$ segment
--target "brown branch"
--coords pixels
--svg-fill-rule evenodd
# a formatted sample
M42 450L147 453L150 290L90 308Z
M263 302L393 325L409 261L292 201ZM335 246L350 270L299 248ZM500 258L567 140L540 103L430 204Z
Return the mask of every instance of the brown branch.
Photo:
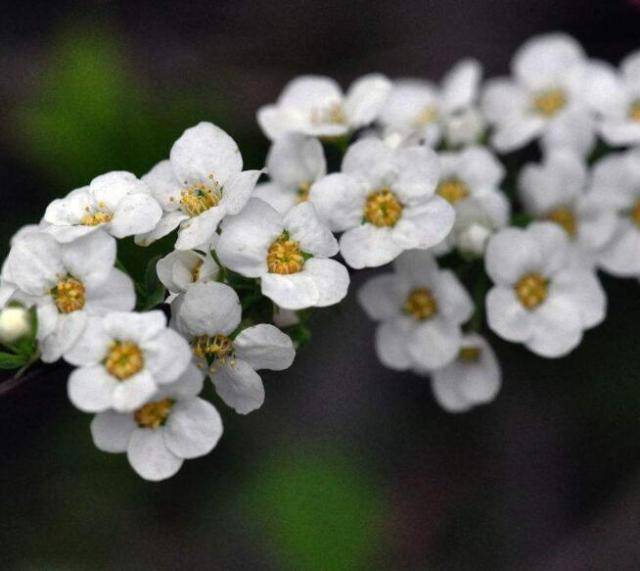
M61 363L58 363L52 367L48 368L39 367L23 374L20 371L5 381L0 383L0 397L4 396L16 389L25 383L30 381L37 377L42 373L55 370L61 367Z

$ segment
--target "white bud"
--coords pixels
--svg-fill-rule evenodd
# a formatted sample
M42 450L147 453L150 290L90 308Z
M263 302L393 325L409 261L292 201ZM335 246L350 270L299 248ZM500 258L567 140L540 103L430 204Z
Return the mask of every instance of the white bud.
M462 253L475 256L482 256L484 253L488 239L491 235L491 229L484 225L479 223L473 223L457 234L457 247Z
M478 110L470 107L448 117L445 126L447 143L453 147L469 145L477 142L485 126L485 122L482 116Z
M295 311L285 309L278 307L274 310L273 319L274 323L277 327L284 328L296 325L300 322L298 315Z
M29 311L22 307L8 307L0 311L0 341L8 343L12 343L25 336L31 332L31 321Z

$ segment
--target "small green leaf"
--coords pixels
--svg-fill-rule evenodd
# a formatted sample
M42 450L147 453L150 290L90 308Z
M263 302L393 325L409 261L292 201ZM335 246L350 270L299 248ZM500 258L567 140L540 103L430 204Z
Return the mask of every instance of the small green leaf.
M24 355L20 355L3 352L0 352L0 369L7 370L18 369L25 365L29 360L28 356Z
M145 311L152 309L163 303L166 297L166 289L158 277L156 268L158 260L163 256L157 255L148 262L144 278L144 284L138 284L139 299L138 300L138 310Z

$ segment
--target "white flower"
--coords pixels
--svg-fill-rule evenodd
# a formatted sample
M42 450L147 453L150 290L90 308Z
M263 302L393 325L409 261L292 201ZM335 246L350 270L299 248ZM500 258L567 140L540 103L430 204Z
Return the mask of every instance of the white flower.
M136 236L136 243L145 246L179 228L176 248L182 250L194 249L211 242L219 223L226 215L238 213L248 200L260 175L260 171L242 171L243 159L235 142L225 131L210 123L203 122L186 130L171 148L170 159L160 162L143 178L162 207L164 213L158 225L150 232Z
M116 259L116 243L114 238L101 231L93 233L69 243L59 244L51 234L40 232L29 232L16 239L3 268L3 277L16 288L13 297L27 306L36 305L38 321L38 338L43 361L52 362L66 355L83 333L88 315L102 315L109 311L122 310L127 311L132 310L135 304L135 294L132 280L125 274L114 267Z
M10 306L0 310L0 342L8 343L12 343L24 337L31 332L31 318L28 310L21 306Z
M303 76L295 79L286 86L275 105L267 105L260 108L257 114L258 123L267 137L273 140L291 132L320 137L339 137L373 122L377 117L391 90L391 81L379 74L369 74L355 81L345 95L338 84L330 78L319 76Z
M91 424L91 434L97 448L108 453L126 453L131 466L145 480L158 481L171 477L179 470L185 460L206 455L216 446L223 432L222 419L213 405L197 396L202 388L203 374L191 364L179 380L163 387L151 397L149 401L132 412L126 413L107 411L96 415Z
M454 210L446 200L434 194L439 175L438 157L430 148L416 146L392 149L378 139L366 138L349 147L343 161L341 173L330 174L314 184L310 191L310 199L317 209L320 216L334 232L344 232L340 240L340 251L346 262L355 269L380 266L393 260L404 250L429 248L443 240L452 228L454 220Z
M584 160L569 151L556 150L546 155L543 164L527 164L521 172L519 180L520 198L526 211L538 219L554 222L566 232L577 262L593 266L597 260L598 254L613 235L617 221L614 209L605 207L596 200L593 194L587 192L589 180L587 168Z
M484 122L481 116L473 106L477 98L482 71L478 62L474 60L462 60L444 77L441 88L427 81L408 79L395 82L391 94L378 119L386 134L398 133L408 140L425 141L431 146L439 142L443 134L443 130L449 144L455 146L476 143L484 127Z
M461 347L455 360L445 367L431 372L431 384L434 395L439 404L447 411L453 413L469 411L475 406L490 402L496 398L501 386L502 378L500 366L493 350L487 341L480 335L473 333L469 333L462 336Z
M475 242L480 233L484 242L492 232L507 225L510 214L509 202L499 187L504 177L504 167L487 148L473 146L459 152L445 152L439 154L441 172L436 194L448 201L455 208L456 216L453 229L444 241L434 247L434 252L439 255L446 253L459 243L465 248L470 238ZM474 244L471 250L478 250L480 255L484 249L484 244ZM467 231L471 228L475 228L470 236Z
M535 37L525 43L514 56L511 66L513 77L492 80L487 83L483 97L482 107L487 118L494 128L492 143L499 152L508 152L519 148L553 128L552 140L571 140L571 132L576 122L581 122L580 116L588 114L585 99L587 59L582 49L574 39L563 34L555 33Z
M265 369L280 371L290 367L296 354L291 339L273 325L261 324L245 328L238 332L241 320L241 308L239 298L233 289L223 284L212 282L193 286L176 302L175 326L190 341L198 366L208 371L218 394L226 404L241 414L246 414L261 407L265 399L264 386L256 370Z
M555 224L547 222L531 224L527 229L507 228L494 235L488 245L485 258L486 270L495 285L488 293L486 300L487 318L490 328L500 336L510 341L522 343L533 352L544 357L559 357L567 354L580 343L584 330L599 324L605 318L606 300L604 292L594 272L588 269L570 263L569 242L565 232Z
M74 190L64 198L55 200L48 206L44 216L46 231L50 233L60 242L69 242L93 232L102 229L117 238L122 238L150 231L156 226L162 215L162 209L156 200L151 196L149 188L131 173L118 171L108 173L94 178L88 186Z
M160 386L175 382L186 369L191 360L191 352L187 341L174 331L167 328L165 316L160 310L146 313L112 312L103 317L93 317L89 319L84 333L72 350L67 353L66 360L79 367L69 377L68 392L71 402L79 409L86 412L101 412L111 409L121 412L131 412L146 403Z
M219 273L219 268L209 252L204 253L194 250L175 250L158 261L156 268L158 277L170 293L166 302L171 303L177 295L184 293L189 286L195 283L200 283L217 280Z
M588 101L598 115L598 127L601 135L610 145L628 145L640 143L640 51L636 51L625 59L621 64L619 73L608 64L603 62L595 62L591 65L587 93Z
M471 317L474 309L472 300L453 272L449 270L440 270L430 253L422 251L411 251L403 254L394 263L395 273L376 276L367 282L358 292L358 300L370 318L382 322L376 330L376 348L379 359L385 366L398 370L417 368L424 370L440 369L450 363L458 353L462 341L461 325Z
M316 139L297 134L288 134L274 142L269 152L266 165L271 181L257 186L254 195L268 203L279 212L284 213L297 204L308 199L310 186L317 180L326 174L326 161L321 143Z
M227 219L222 226L222 233L216 245L216 251L221 264L246 277L260 279L262 293L282 308L294 310L333 305L341 301L347 293L349 282L348 272L342 264L329 258L337 253L338 245L334 236L319 220L313 205L307 201L294 207L285 215L280 214L266 203L253 197L240 214Z
M640 276L640 148L625 153L609 155L596 164L593 171L592 186L593 198L601 209L616 212L615 226L612 237L600 252L599 265L606 271L614 275L624 277Z

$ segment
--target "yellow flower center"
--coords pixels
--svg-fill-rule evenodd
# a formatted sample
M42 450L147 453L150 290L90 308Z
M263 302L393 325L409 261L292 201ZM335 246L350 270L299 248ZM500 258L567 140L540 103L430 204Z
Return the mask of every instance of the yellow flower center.
M435 192L451 204L455 204L469 196L469 190L467 185L463 182L454 178L440 182Z
M316 125L328 123L338 125L342 125L346 124L346 116L340 102L336 102L324 108L316 108L311 111L311 123Z
M83 216L81 220L81 224L87 226L95 226L107 223L111 221L114 216L110 213L102 211L96 211L94 212L88 212Z
M433 316L437 311L437 303L435 298L430 289L426 288L416 288L411 291L406 300L403 308L406 313L417 320L426 320Z
M401 217L403 210L403 206L396 196L391 190L386 188L372 192L367 198L364 210L364 220L378 227L391 227L395 225Z
M167 398L165 399L148 403L135 411L134 415L134 419L140 428L146 428L157 429L165 424L170 414L172 408L175 403L172 399Z
M58 311L65 314L71 313L80 310L85 306L86 298L86 291L82 282L72 277L68 277L59 281L51 293Z
M199 259L195 264L191 271L191 275L192 279L193 282L197 282L200 279L201 269L204 263L203 259Z
M569 237L574 238L577 233L577 222L573 211L567 207L560 207L549 212L546 217L549 220L555 223L565 230Z
M290 239L287 233L285 232L273 242L268 251L267 256L267 264L269 272L273 273L286 275L296 273L301 271L304 265L305 260L298 242Z
M524 307L529 310L533 310L541 304L546 299L548 291L548 280L538 273L529 273L522 276L515 285L514 288L517 296Z
M631 218L634 223L639 227L640 227L640 200L638 200L633 207L631 211Z
M630 119L635 122L640 122L640 99L633 102L630 107L629 114Z
M567 105L567 98L565 92L560 89L550 89L538 93L534 98L533 105L534 111L541 115L549 118L555 115Z
M308 201L311 184L308 182L303 182L299 187L297 191L298 198L298 202L300 203Z
M219 334L214 336L201 335L195 338L192 342L192 349L195 356L210 362L216 360L221 361L233 354L233 341L227 336Z
M463 362L468 363L473 363L479 361L481 354L481 348L477 346L463 346L460 350L458 355L458 359Z
M210 176L211 184L197 183L181 191L181 196L180 201L183 212L191 217L195 217L212 208L218 205L222 197L222 190L219 184Z
M143 369L144 363L144 357L142 351L137 344L129 341L114 341L104 362L104 366L109 373L120 381L124 381L135 375Z
M417 127L423 127L435 122L438 118L438 113L436 107L432 105L429 105L424 107L416 117L413 124Z

